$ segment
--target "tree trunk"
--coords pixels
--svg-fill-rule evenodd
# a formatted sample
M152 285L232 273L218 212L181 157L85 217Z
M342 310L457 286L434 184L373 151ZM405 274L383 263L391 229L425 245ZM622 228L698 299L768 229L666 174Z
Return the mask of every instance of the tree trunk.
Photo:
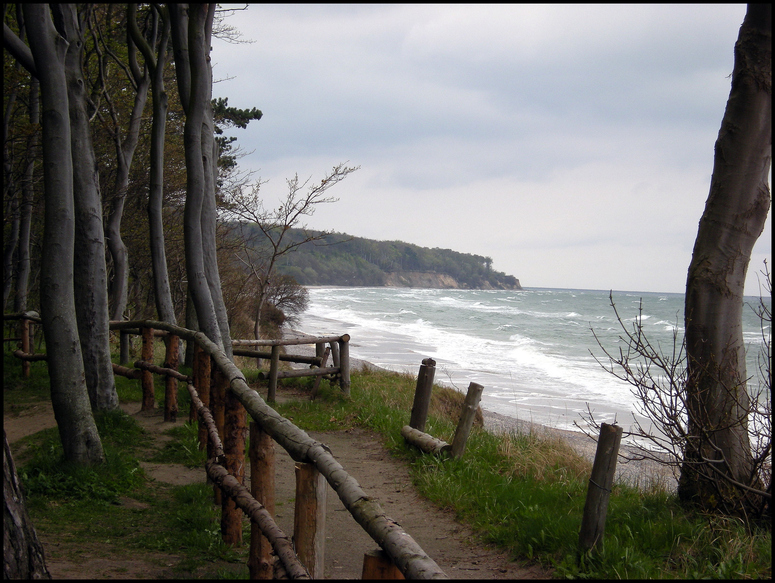
M208 282L208 273L217 262L209 256L209 248L205 248L205 238L202 227L203 221L212 219L205 212L208 196L214 196L214 191L209 190L206 175L211 173L210 167L212 150L204 151L202 135L206 127L212 84L209 60L209 39L215 5L203 5L193 4L188 7L189 16L185 15L186 9L178 5L171 5L172 35L180 95L186 114L184 141L187 175L187 192L184 215L184 232L186 267L189 288L196 311L199 329L220 347L231 353L230 338L222 336L216 303L211 290L212 276ZM206 255L209 261L213 261L209 269L205 262Z
M43 547L27 512L24 497L6 435L4 430L4 470L3 474L4 490L4 539L3 543L4 555L4 579L52 579L46 566Z
M206 93L204 104L204 118L202 128L201 141L205 188L201 216L202 241L205 272L225 352L229 358L233 357L227 311L224 303L217 260L216 227L217 223L216 196L218 169L218 146L214 138L215 133L212 103L212 69L209 54L211 43L211 30L212 14L209 14L209 22L205 28L204 46L205 54L204 70Z
M40 291L41 318L45 337L52 403L66 459L78 463L94 463L103 461L102 446L90 408L75 312L75 302L73 282L74 230L73 174L67 88L64 65L67 43L54 28L47 4L24 4L23 9L30 40L30 47L41 86L44 187L45 206Z
M110 290L112 311L111 320L122 320L127 303L129 271L128 264L128 251L121 237L121 224L129 182L129 173L138 141L143 112L147 101L150 79L147 72L141 75L135 59L133 43L130 36L128 40L132 70L137 88L126 135L122 142L119 126L115 128L115 142L117 165L113 202L105 231L107 244L113 263L113 277Z
M82 69L83 43L80 19L74 5L60 5L65 35L69 42L65 60L72 147L73 189L75 205L75 259L74 283L77 298L76 311L87 385L92 408L97 411L112 410L119 406L112 366L109 342L109 323L107 277L102 209L97 168L86 107L87 95Z
M137 27L135 18L136 4L129 4L129 29L135 42L143 54L151 73L153 115L151 131L149 199L148 208L151 258L154 281L154 296L159 320L176 324L176 316L174 310L167 266L163 220L163 191L165 134L168 106L168 98L164 83L164 71L167 59L167 50L170 34L170 19L166 7L154 7L161 22L161 33L158 53L154 53L153 47L148 45Z
M38 143L39 135L37 131L33 131L28 138L26 152L27 159L22 186L22 200L20 210L20 227L17 257L17 265L16 290L14 301L14 311L18 313L27 311L27 300L30 274L31 270L30 249L30 240L32 215L34 195L34 171L36 156L35 150ZM30 84L29 101L28 108L30 125L37 126L40 122L39 81L33 77Z
M771 5L750 5L736 43L732 87L715 148L714 167L709 194L699 228L688 273L685 306L686 345L688 366L687 397L689 440L684 456L678 491L681 499L694 502L711 511L734 500L712 471L703 471L701 461L708 460L726 476L747 485L755 484L748 428L749 397L746 386L745 348L742 335L742 317L744 284L752 249L762 231L770 204L768 181L771 159Z

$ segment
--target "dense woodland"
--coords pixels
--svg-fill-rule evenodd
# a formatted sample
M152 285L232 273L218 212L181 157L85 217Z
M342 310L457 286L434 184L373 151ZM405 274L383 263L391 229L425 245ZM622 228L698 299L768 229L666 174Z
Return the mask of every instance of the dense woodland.
M331 233L323 238L298 247L295 252L285 255L278 264L278 272L292 277L301 285L384 286L389 274L399 272L422 272L445 275L454 279L459 288L474 289L520 289L519 281L513 276L492 269L492 258L478 255L463 253L447 249L421 247L416 245L399 241L380 241L352 236L342 233ZM287 235L291 241L300 241L310 235L310 231L291 229ZM312 232L317 238L322 233Z

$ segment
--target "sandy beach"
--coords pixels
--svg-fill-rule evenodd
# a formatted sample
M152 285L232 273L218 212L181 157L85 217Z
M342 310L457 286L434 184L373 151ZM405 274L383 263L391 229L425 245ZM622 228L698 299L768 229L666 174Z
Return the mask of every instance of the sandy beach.
M533 433L562 438L578 453L588 459L592 463L596 454L597 440L581 432L569 431L546 426L504 415L482 408L485 429L493 433ZM623 444L620 449L620 455L617 463L616 478L617 482L648 488L655 483L665 485L673 491L678 483L670 468L649 460L628 461L626 457L637 452L633 447ZM351 370L370 369L388 371L367 361L350 356ZM286 346L287 353L314 357L314 347L310 345ZM284 329L284 337L304 337L310 335L294 330Z

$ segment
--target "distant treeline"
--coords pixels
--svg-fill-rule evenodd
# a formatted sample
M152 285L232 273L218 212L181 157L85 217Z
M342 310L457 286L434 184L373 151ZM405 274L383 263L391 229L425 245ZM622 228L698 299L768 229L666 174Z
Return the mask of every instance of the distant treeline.
M278 264L277 272L293 276L300 285L386 286L390 274L410 272L434 273L452 277L460 288L477 289L519 289L519 281L513 276L492 270L492 258L444 249L423 247L398 241L379 241L356 237L341 233L335 233L328 236L324 240L305 244L293 252L282 257ZM296 240L303 240L303 230L291 229L286 236Z

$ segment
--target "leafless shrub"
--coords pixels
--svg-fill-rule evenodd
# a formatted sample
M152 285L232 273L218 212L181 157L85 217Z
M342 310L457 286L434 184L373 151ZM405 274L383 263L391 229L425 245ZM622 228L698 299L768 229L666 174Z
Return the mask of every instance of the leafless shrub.
M621 331L618 353L607 350L593 328L592 333L605 356L602 360L592 353L593 357L608 373L629 384L636 399L635 411L651 423L646 428L633 413L633 427L623 435L634 438L632 446L622 450L619 455L626 461L649 460L672 469L676 478L684 465L692 464L691 469L715 487L719 507L726 513L761 516L769 515L771 496L771 458L772 442L771 419L771 310L763 299L772 294L771 277L765 262L765 294L754 309L760 320L763 341L761 353L758 358L758 383L751 383L752 377L745 379L750 399L748 403L736 403L743 411L741 418L733 418L721 424L708 421L700 428L688 426L688 406L698 406L690 402L685 388L688 383L685 344L675 325L671 346L653 345L642 328L642 305L630 328L623 321L610 294L609 299ZM745 426L750 437L751 473L745 483L731 479L723 454L716 460L707 454L708 449L721 453L714 445L713 434L740 425ZM599 432L599 424L590 410L584 417L587 427L578 427L586 433ZM694 419L708 420L713 419L709 411L698 411ZM725 390L729 398L736 400L737 386Z

